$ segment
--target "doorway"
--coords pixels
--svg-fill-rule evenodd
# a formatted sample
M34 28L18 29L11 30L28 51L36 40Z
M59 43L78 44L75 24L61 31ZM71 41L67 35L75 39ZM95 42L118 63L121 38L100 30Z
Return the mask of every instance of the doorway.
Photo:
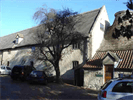
M83 86L84 82L84 70L81 68L77 69L76 69L74 73L74 81L76 82L74 82L76 86Z
M106 82L113 78L113 76L114 66L112 65L105 65L104 69L105 67L104 74L105 72L104 76L105 74L104 82Z

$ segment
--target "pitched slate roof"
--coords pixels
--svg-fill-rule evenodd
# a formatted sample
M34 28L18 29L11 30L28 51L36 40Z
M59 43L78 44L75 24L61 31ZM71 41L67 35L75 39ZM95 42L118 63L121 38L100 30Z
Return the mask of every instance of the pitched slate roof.
M16 38L17 34L22 34L24 38L23 37L23 41L16 46L17 47L29 45L32 45L36 43L36 42L33 37L33 33L36 29L38 27L33 27L35 28L30 28L25 30L14 33L6 36L0 37L0 50L11 49L13 48L14 44L13 42Z
M17 34L20 34L24 36L22 37L24 37L22 42L15 46L15 47L19 47L32 45L36 44L36 41L34 35L36 33L37 29L38 26L31 28L17 32L6 36L0 37L0 50L11 49L12 49L13 45L14 47L13 41L14 41ZM87 36L93 26L94 23L99 13L101 8L91 11L85 13L79 14L77 18L80 18L80 22L78 23L77 23L76 27L76 31L77 31L85 35L86 36Z
M117 68L122 69L133 69L133 63L132 65L133 61L133 50L119 50L115 51L116 50L110 52L116 53L117 57L118 55L121 60L118 65ZM107 53L108 52L105 51L101 52L97 52L92 59L87 62L83 67L84 68L102 68L103 67L102 60L105 56Z
M93 26L93 24L94 24L97 17L99 13L101 8L99 9L98 9L84 13L83 13L78 16L80 20L78 21L80 22L76 24L76 31L79 31L77 32L81 33L85 35L89 35L88 34Z

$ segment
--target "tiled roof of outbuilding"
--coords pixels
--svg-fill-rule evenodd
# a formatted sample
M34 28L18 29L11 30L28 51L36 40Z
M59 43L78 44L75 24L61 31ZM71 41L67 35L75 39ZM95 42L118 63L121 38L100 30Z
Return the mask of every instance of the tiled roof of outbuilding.
M118 65L117 68L124 69L133 69L133 50L120 50L116 51L110 51L116 53L120 58L121 60ZM97 52L92 59L87 62L83 67L84 68L102 68L102 64L103 66L102 61L102 60L107 53L108 52Z

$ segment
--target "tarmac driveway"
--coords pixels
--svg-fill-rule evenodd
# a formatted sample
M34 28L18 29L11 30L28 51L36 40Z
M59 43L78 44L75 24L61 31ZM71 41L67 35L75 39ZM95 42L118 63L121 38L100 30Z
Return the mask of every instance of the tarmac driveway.
M20 99L18 100L23 99L36 100L41 100L60 99L60 100L64 99L69 100L67 99L72 99L79 100L77 99L86 100L84 99L91 100L96 100L97 92L89 89L85 89L71 85L67 84L63 84L49 83L48 85L34 84L29 84L26 82L17 81L13 81L10 77L11 76L0 75L0 95L0 100L4 99L9 100Z

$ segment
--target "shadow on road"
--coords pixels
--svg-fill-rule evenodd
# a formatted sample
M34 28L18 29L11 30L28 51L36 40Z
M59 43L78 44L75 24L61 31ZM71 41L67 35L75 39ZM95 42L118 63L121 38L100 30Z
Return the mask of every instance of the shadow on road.
M1 90L1 97L0 99L10 99L8 100L17 99L25 99L34 100L38 100L47 99L45 100L54 99L79 99L96 100L96 95L92 95L92 94L88 92L92 92L95 93L94 91L86 89L84 89L80 87L72 86L74 85L64 84L50 83L46 85L38 84L37 83L33 84L28 84L27 81L21 82L23 81L16 80L18 81L14 81L9 77L11 76L1 76L0 74L0 78L1 82L0 80Z

